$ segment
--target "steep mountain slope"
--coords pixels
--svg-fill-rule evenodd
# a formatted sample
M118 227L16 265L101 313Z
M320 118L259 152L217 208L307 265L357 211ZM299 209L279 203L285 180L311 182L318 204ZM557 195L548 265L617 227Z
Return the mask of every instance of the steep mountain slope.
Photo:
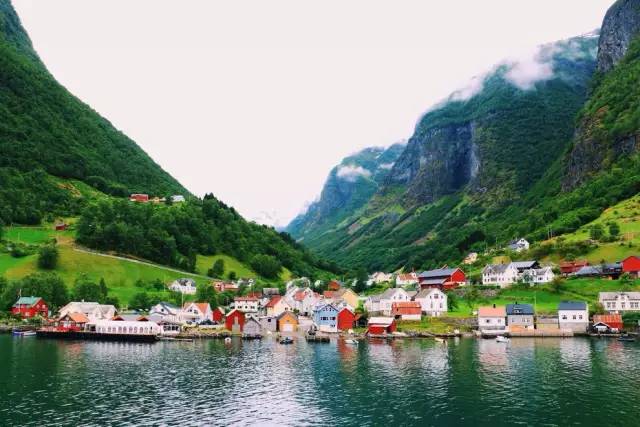
M323 187L319 200L311 204L305 213L298 216L288 225L287 230L294 238L299 239L312 240L327 230L334 228L344 219L352 215L367 202L383 182L387 174L406 146L402 143L397 143L387 148L377 147L367 148L342 160L340 164L332 169Z
M49 176L83 181L106 193L123 196L131 192L143 192L160 195L189 193L176 180L164 171L137 145L89 107L73 96L52 77L33 49L30 41L9 1L1 0L0 5L0 185L0 203L11 208L1 214L5 222L37 222L44 212L55 206L63 214L75 208L74 195L59 186L59 182Z
M365 265L371 269L426 266L459 260L464 252L472 248L483 248L490 242L503 241L544 225L546 219L530 214L536 204L550 192L559 191L560 160L570 144L574 129L574 118L585 101L590 80L596 66L597 35L587 35L543 46L530 58L502 63L424 115L404 150L385 179L382 186L356 215L344 220L339 228L327 231L321 237L306 243L323 255L351 266Z

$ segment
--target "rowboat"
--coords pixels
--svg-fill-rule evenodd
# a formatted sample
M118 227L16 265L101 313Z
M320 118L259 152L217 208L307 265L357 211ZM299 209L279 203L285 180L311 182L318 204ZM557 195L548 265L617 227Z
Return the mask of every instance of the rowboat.
M636 340L637 339L633 337L628 335L624 335L626 336L621 336L616 340L623 342L635 342Z
M28 337L37 336L36 331L26 331L14 330L13 332L12 330L12 335L18 337Z
M509 342L509 338L502 336L497 336L496 338L496 342L504 343L508 343Z
M278 342L281 344L292 344L294 342L292 338L288 337L284 337Z
M345 344L354 345L358 345L358 341L353 339L346 339L344 340Z

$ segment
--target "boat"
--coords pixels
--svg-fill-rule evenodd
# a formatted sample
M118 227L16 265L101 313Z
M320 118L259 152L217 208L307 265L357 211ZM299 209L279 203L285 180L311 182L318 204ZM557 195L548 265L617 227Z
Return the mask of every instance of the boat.
M628 335L619 336L617 340L623 342L635 342L636 340L636 338Z
M12 333L13 336L20 337L30 337L35 336L37 335L36 331L28 330L29 331L13 330Z
M441 338L437 337L435 337L434 340L439 343L445 343L445 340Z
M282 344L293 344L293 339L289 337L285 337L281 339L280 339L279 343Z
M508 343L510 339L504 336L497 336L496 338L496 342L504 343Z
M353 345L357 345L359 344L357 340L351 339L346 339L344 340L345 344Z
M232 341L233 340L229 337L226 337L224 340L225 344L230 344Z

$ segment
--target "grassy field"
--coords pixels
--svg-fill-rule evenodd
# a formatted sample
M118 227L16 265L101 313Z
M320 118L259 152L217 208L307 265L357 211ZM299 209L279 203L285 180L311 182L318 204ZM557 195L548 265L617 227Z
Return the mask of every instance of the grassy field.
M224 278L228 277L229 272L233 271L236 273L236 277L241 278L257 278L258 274L253 271L250 266L242 263L235 258L225 255L218 255L210 256L198 255L196 263L196 269L199 274L206 275L207 271L213 266L214 262L221 258L224 262ZM288 269L284 268L277 281L277 282L282 281L286 282L292 278L291 272Z
M54 231L53 226L48 227L44 226L42 227L6 227L4 230L4 239L9 241L27 244L40 244L48 242L55 238L62 236L70 236L73 234L69 231L59 232Z

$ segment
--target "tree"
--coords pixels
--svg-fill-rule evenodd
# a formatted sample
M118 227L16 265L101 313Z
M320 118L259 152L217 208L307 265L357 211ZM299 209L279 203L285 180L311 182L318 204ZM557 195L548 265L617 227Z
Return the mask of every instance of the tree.
M56 268L58 262L59 254L57 247L53 244L51 244L42 246L38 252L38 258L37 262L39 268L48 270L52 270Z
M470 309L474 309L476 305L477 305L480 298L480 294L476 286L471 286L466 292L464 296L464 299Z
M448 311L454 311L458 309L458 297L456 293L454 292L449 292L445 295L447 295L447 307Z
M368 280L368 276L367 272L364 267L360 267L355 273L355 279L356 281L354 289L357 293L363 292L366 288L366 284Z
M215 289L212 285L206 284L208 285L201 285L197 287L196 292L196 301L201 302L208 302L212 308L212 309L218 307L219 303L218 298L218 294Z
M76 280L74 284L73 295L74 300L79 301L95 302L104 303L107 297L107 295L101 287L100 285L92 281L85 275L81 274Z
M260 254L255 256L251 259L250 263L253 269L259 274L264 277L268 279L276 279L280 273L282 269L282 265L274 256Z
M611 222L609 225L609 233L613 238L617 238L619 236L620 232L620 227L617 222Z
M26 296L37 296L43 298L50 308L54 310L62 306L68 302L69 298L68 290L65 284L58 275L51 273L35 273L24 278L10 283L0 281L0 289L1 293L0 298L0 309L8 310L15 302L19 295Z
M147 311L151 306L151 299L146 291L141 291L143 292L136 293L131 300L129 305L131 309Z
M219 277L219 278L223 277L225 267L224 264L224 260L220 258L215 261L212 267L212 273L213 277Z
M592 240L600 240L604 235L604 229L602 225L600 224L596 224L591 227L590 232L590 236Z
M232 281L235 281L237 279L237 275L235 271L229 271L228 275L228 279Z

